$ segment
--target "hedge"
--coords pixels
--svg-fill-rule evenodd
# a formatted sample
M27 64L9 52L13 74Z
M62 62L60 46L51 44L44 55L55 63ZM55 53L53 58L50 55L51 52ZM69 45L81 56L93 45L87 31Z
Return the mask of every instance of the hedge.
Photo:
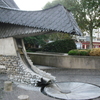
M100 48L92 48L89 54L91 56L100 56Z
M70 39L66 39L64 40L60 40L50 43L46 44L42 49L42 51L51 52L55 52L64 53L68 53L70 50L75 49L76 49L76 45L74 41L75 40Z
M84 50L70 50L68 53L68 55L78 55L89 56L90 50L88 50L90 49L86 50L82 49Z

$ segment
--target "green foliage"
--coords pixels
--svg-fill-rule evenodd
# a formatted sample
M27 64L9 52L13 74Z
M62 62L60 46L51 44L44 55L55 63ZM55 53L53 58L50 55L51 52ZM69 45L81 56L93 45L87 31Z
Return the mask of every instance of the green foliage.
M66 39L64 40L60 40L50 43L46 44L43 48L42 51L50 52L54 52L65 53L69 52L71 49L76 49L76 47L75 42L71 39Z
M67 53L70 55L78 55L78 50L71 50Z
M24 39L25 44L29 44L27 43L34 45L44 45L45 43L45 39L48 37L45 35L40 35L38 36L26 37Z
M50 40L54 41L66 39L70 38L71 39L72 38L70 34L62 33L55 33L51 34L48 34L46 35L49 39Z
M88 56L90 54L86 51L80 51L79 55Z
M28 49L28 50L25 51L29 52L34 52L32 50Z
M99 28L100 24L100 17L99 19L100 15L100 6L99 8L100 4L100 0L80 0L80 2L79 2L81 10L80 9L79 15L79 19L78 17L77 21L79 25L83 31L87 31L90 35L90 48L94 47L93 46L93 34L92 36L93 32L93 29Z
M89 56L90 50L71 50L67 53L70 55L78 55L85 56Z
M49 38L45 35L39 35L39 36L25 37L24 40L25 46L27 51L30 52L38 51L37 47L38 49L40 45L41 46L42 46L46 44L46 39ZM32 50L36 48L37 50Z
M31 48L26 51L28 52L34 52L41 51L43 49L39 48Z

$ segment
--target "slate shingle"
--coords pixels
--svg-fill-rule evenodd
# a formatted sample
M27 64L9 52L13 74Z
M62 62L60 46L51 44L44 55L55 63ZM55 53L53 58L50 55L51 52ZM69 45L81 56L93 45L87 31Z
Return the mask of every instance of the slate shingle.
M81 35L82 34L77 24L77 23L74 18L70 11L66 9L61 5L57 5L57 6L44 10L38 11L27 11L17 10L12 8L8 8L0 7L0 20L1 24L2 22L6 24L7 23L15 25L18 25L28 27L36 28L41 30L41 31L45 29L45 30L52 31L50 30L54 31L68 33L73 33L79 35ZM24 36L27 33L23 33ZM14 36L14 32L12 35ZM10 33L5 33L8 34ZM20 34L22 34L21 32Z

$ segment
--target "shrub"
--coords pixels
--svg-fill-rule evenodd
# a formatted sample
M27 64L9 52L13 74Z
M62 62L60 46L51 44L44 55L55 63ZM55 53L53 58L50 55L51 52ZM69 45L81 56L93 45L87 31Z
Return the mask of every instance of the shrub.
M70 55L79 55L88 56L90 51L91 50L72 50L67 53Z
M33 52L30 50L25 50L28 52Z
M78 50L71 50L67 53L70 55L78 55Z
M89 54L91 56L100 56L100 48L95 48L91 49L91 50Z
M46 44L43 48L42 51L51 52L57 52L62 53L66 53L73 49L76 49L76 46L74 40L70 39L66 39L64 40L60 40L50 43Z
M89 55L87 51L78 51L80 52L79 55L88 56Z

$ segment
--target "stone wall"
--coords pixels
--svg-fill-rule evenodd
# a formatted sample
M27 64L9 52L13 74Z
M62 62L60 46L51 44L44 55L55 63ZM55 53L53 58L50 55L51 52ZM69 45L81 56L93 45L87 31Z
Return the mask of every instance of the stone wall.
M13 73L16 73L16 68L18 67L18 59L20 59L18 57L15 56L3 56L3 55L0 55L0 71L2 73L3 72L3 73L7 73L7 72L13 72ZM4 71L6 71L4 72ZM4 70L5 69L5 70Z
M0 55L0 68L1 66L0 70L0 74L6 73L7 75L8 73L8 78L13 81L15 82L16 80L16 82L28 84L33 85L35 86L37 83L37 81L40 81L40 77L39 77L35 74L31 73L31 71L26 68L25 67L23 63L19 57L15 56L8 56Z
M28 54L33 62L34 64L38 65L49 66L60 67L64 68L79 69L100 69L100 57L94 56L70 56L66 54L58 54L44 53L28 53Z

